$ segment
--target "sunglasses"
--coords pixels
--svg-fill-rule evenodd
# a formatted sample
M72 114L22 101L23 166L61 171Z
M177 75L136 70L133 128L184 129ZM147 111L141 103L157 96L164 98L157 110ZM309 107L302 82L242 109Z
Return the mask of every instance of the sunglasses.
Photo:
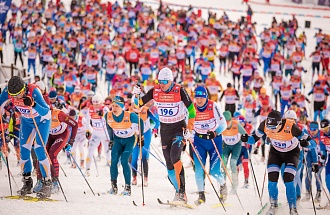
M159 84L165 85L169 83L169 80L158 80Z
M12 97L16 97L20 95L24 92L25 88L25 86L18 92L14 94L11 93L10 94L8 90L8 94Z
M280 124L278 125L266 125L267 128L271 130L276 130Z
M319 129L315 128L311 128L308 130L313 131L317 131Z
M111 105L111 103L105 103L105 105Z

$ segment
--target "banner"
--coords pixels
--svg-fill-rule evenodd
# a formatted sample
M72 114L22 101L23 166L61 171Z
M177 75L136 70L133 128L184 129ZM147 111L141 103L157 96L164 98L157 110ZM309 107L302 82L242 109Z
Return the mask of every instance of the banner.
M12 0L0 0L0 21L1 25L5 22L8 10L10 9L11 4Z

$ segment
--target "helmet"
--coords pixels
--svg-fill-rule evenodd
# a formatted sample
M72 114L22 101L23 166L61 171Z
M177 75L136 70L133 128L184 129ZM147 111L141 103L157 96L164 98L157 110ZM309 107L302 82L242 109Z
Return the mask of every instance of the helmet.
M92 103L95 104L101 104L103 100L102 99L100 94L95 94L92 98Z
M166 80L173 81L173 74L171 70L169 68L165 67L166 68L161 69L158 75L158 80Z
M39 89L44 91L45 89L46 91L46 87L44 83L45 82L39 81L37 83L36 81L36 85L40 88Z
M12 96L16 96L16 95L20 94L25 87L25 83L24 83L23 79L17 76L13 76L8 82L8 94Z
M297 116L295 111L291 110L289 110L285 113L284 118L288 119L292 119L297 120Z
M89 91L87 94L87 97L92 97L96 94L92 91Z

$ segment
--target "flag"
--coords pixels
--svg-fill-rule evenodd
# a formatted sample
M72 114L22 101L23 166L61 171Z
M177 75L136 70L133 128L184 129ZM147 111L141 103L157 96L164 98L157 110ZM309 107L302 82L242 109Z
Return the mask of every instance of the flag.
M3 25L6 19L7 13L10 8L12 0L0 0L0 23Z

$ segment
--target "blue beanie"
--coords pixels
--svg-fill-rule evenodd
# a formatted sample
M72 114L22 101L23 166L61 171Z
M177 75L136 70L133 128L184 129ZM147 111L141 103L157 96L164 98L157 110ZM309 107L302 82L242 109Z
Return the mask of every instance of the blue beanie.
M319 126L318 122L314 121L310 122L309 126L311 130L319 130Z
M116 96L113 101L113 102L119 106L123 109L125 105L125 102L123 98L119 96Z
M49 96L47 96L51 99L58 97L57 96L57 92L55 91L51 91L50 93L49 91Z
M195 98L208 98L208 94L206 88L202 86L198 86L195 90Z

